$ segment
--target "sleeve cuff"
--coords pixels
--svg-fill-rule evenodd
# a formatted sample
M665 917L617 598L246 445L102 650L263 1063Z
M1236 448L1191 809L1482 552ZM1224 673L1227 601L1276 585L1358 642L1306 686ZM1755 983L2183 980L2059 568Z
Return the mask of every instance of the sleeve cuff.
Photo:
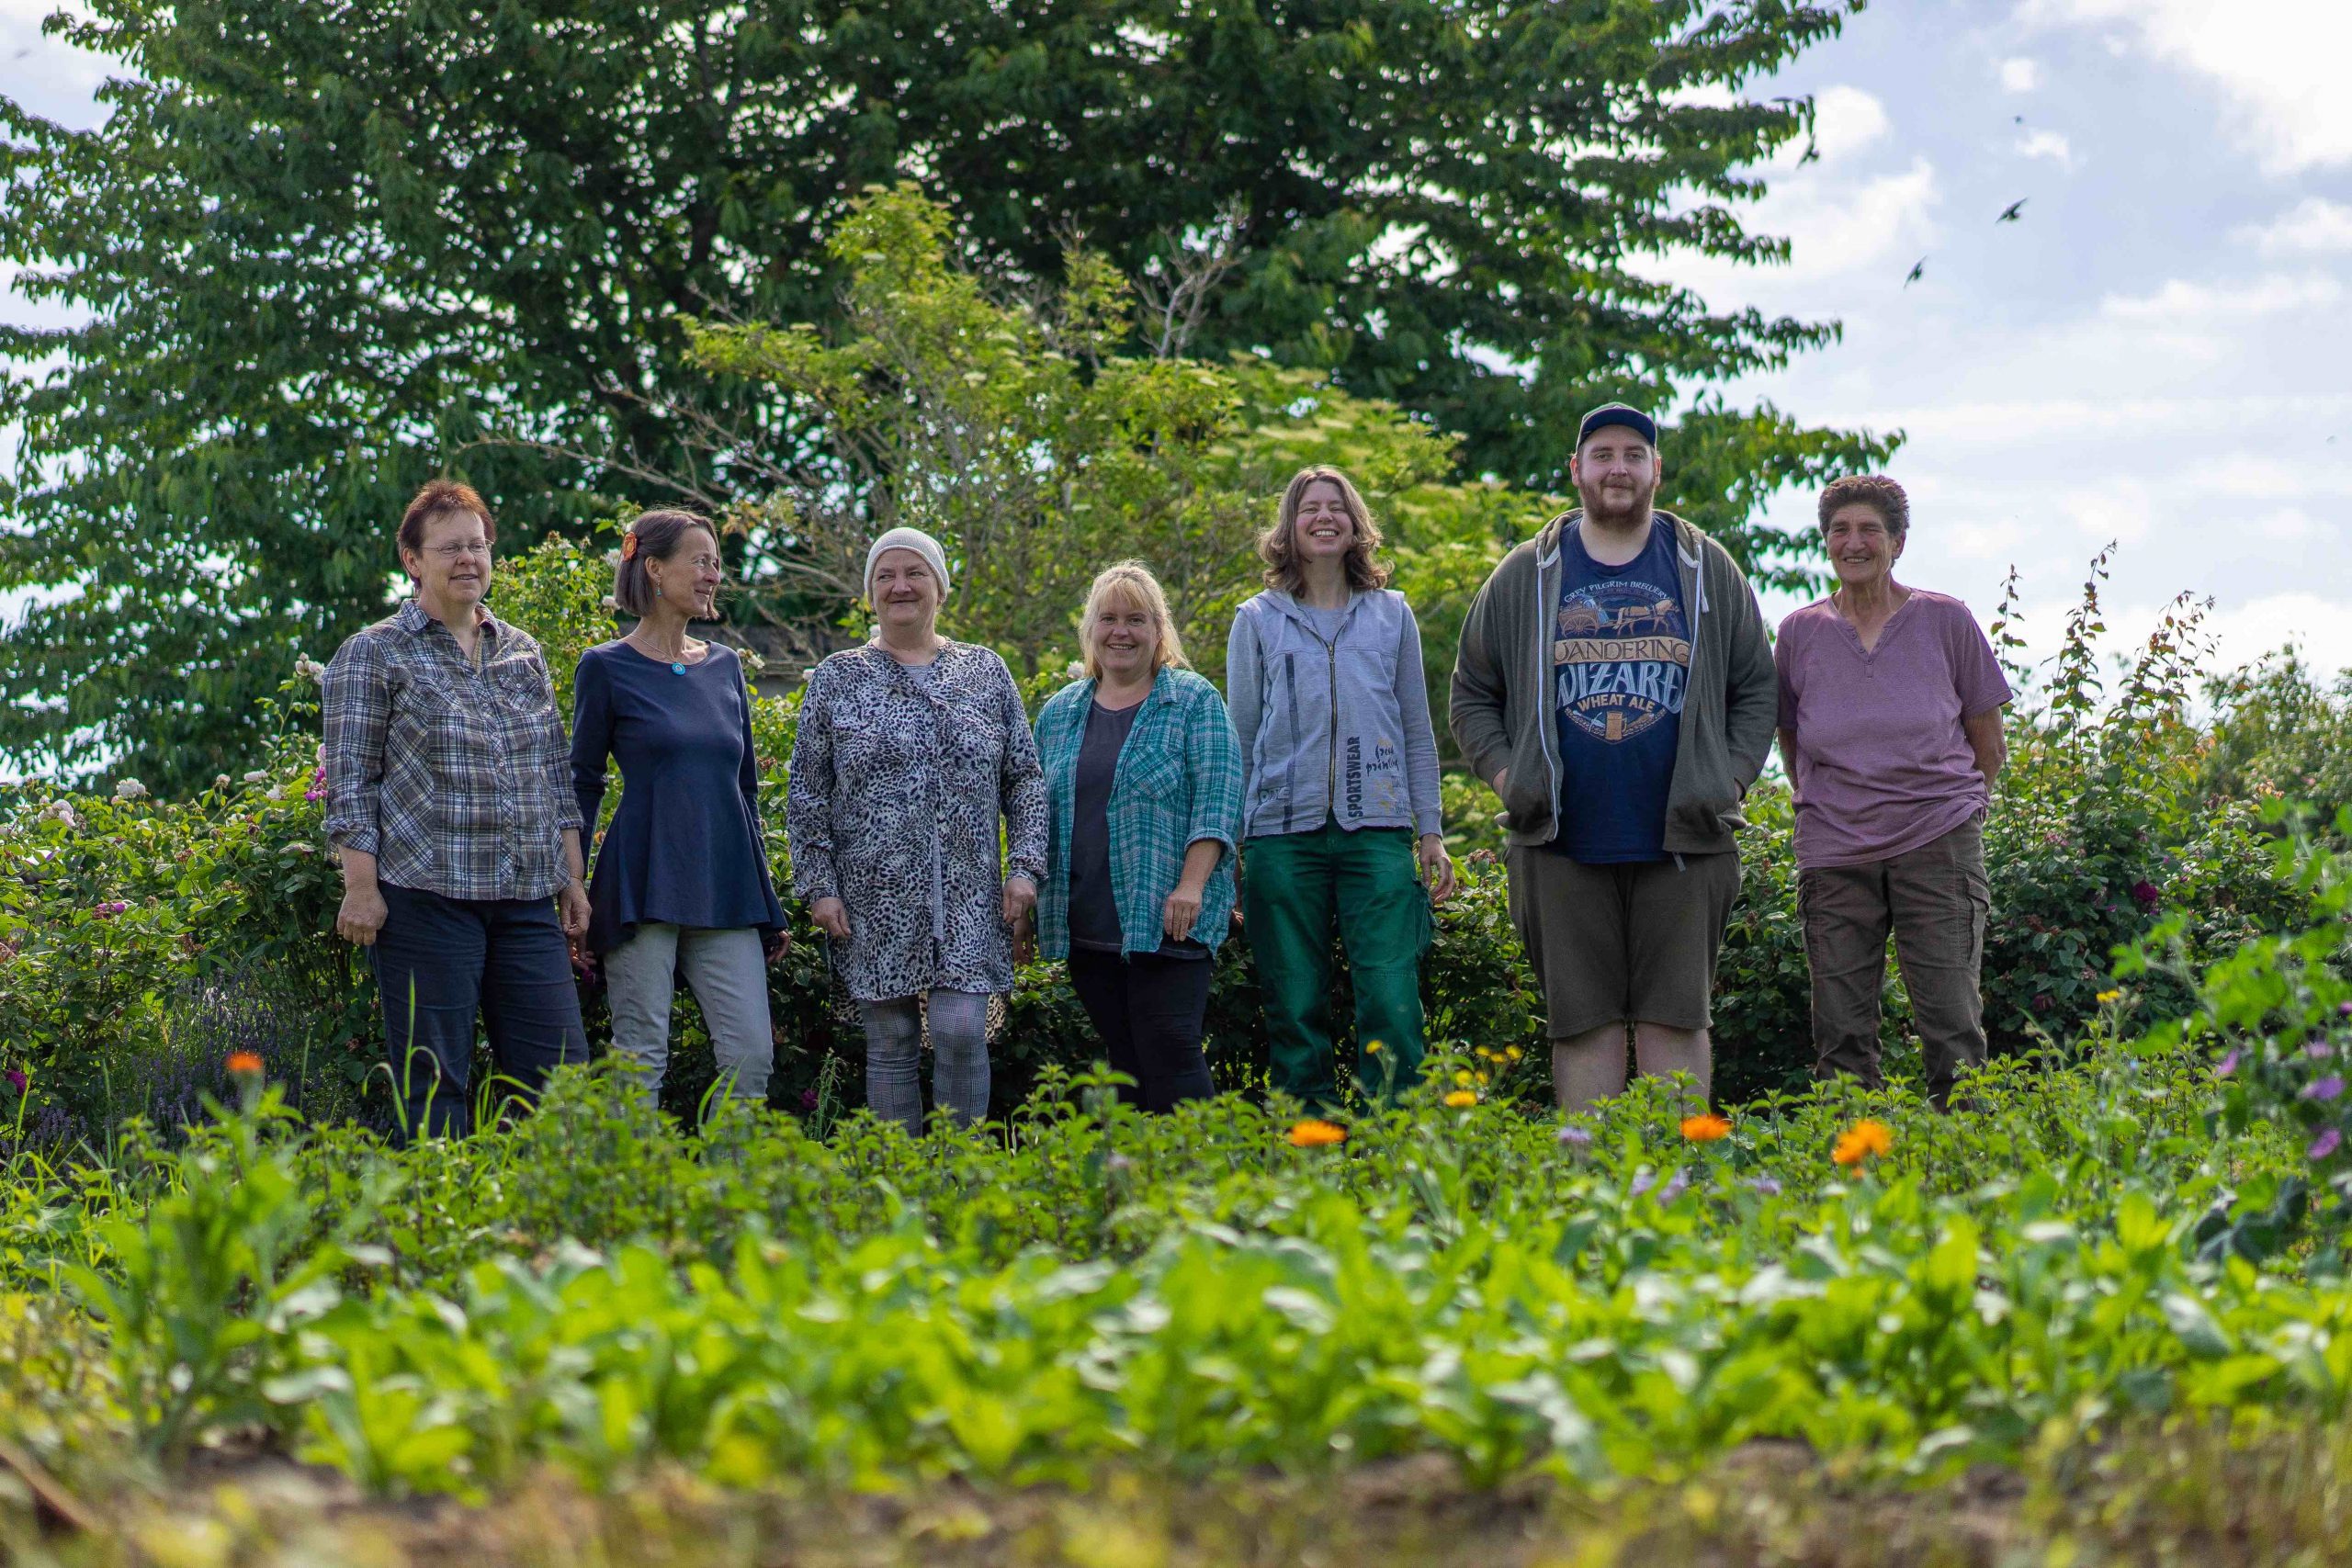
M327 830L328 840L338 849L379 856L380 840L379 832L374 829L356 826L330 824Z

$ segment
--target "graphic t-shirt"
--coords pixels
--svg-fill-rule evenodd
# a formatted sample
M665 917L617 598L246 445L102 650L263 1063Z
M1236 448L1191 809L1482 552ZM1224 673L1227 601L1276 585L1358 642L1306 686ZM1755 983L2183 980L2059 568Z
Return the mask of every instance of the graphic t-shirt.
M1621 567L1601 566L1586 552L1579 529L1563 541L1563 578L1553 646L1555 696L1563 765L1557 849L1584 864L1623 863L1663 859L1663 832L1691 652L1690 623L1682 601L1672 528L1657 520L1644 553Z

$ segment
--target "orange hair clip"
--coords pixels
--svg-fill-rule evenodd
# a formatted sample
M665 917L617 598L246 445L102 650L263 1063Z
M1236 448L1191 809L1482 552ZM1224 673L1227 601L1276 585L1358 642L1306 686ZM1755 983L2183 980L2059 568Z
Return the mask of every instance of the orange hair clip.
M621 558L625 561L634 558L639 548L639 536L632 529L626 533L620 551Z

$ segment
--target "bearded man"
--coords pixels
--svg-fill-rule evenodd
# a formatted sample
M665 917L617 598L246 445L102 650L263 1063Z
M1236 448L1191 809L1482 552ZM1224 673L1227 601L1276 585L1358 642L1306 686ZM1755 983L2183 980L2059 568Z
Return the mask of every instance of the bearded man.
M1570 475L1582 503L1512 549L1480 590L1464 626L1452 683L1451 728L1467 761L1502 800L1508 829L1509 908L1544 993L1555 1094L1563 1109L1581 1110L1625 1087L1628 1050L1643 1075L1687 1074L1700 1101L1712 1089L1711 998L1718 948L1741 877L1736 834L1745 793L1762 769L1774 737L1778 696L1772 652L1756 595L1729 553L1690 524L1654 507L1661 472L1655 420L1615 402L1584 417Z

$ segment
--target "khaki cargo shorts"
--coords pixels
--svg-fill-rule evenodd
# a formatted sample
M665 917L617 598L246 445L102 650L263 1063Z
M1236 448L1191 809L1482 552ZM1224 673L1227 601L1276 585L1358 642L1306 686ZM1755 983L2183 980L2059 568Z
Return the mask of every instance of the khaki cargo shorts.
M1570 1038L1616 1021L1646 1022L1689 1031L1709 1027L1717 954L1742 875L1736 851L1629 864L1585 865L1549 847L1511 846L1508 852L1509 911L1544 991L1550 1038Z

